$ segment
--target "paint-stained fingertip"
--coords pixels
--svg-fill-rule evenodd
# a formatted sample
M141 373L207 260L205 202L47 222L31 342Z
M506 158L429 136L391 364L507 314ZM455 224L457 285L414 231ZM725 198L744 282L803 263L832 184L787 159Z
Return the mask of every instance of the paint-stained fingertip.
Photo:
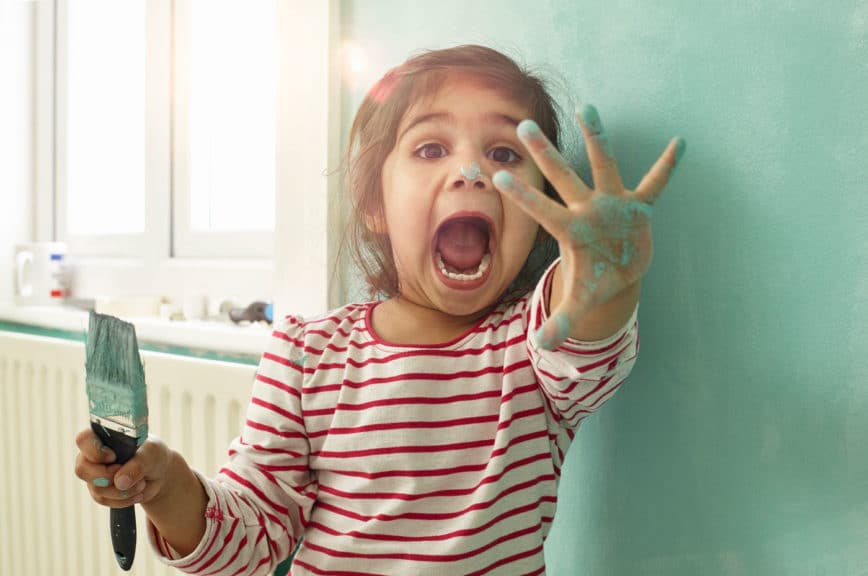
M517 135L521 138L538 138L542 136L541 130L538 124L532 119L524 119L517 125L516 130Z
M671 143L674 142L674 151L673 156L674 160L672 166L673 172L679 164L686 150L686 141L683 137L677 136L672 139Z
M534 340L537 347L546 350L552 350L553 348L552 344L549 338L546 337L545 332L544 325L535 331L534 336Z
M505 170L500 170L495 173L492 178L492 182L499 188L506 190L514 190L516 184L512 174Z
M592 133L598 133L602 131L602 123L598 112L595 106L586 103L577 105L575 111L576 114L584 126Z

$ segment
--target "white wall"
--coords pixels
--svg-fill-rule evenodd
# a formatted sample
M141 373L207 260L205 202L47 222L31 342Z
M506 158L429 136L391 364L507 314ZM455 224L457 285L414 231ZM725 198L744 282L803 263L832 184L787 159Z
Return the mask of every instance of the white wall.
M16 243L30 240L32 236L33 140L31 127L33 120L33 22L36 3L18 0L0 0L0 90L0 302L12 301L13 295L13 247Z

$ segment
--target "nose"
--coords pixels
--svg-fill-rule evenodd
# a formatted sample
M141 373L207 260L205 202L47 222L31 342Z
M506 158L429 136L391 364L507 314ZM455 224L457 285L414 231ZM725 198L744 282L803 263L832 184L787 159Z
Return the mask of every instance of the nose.
M482 172L479 164L475 161L470 161L472 162L459 164L458 173L453 180L453 187L458 189L466 187L468 188L483 189L487 186L486 181L486 177Z

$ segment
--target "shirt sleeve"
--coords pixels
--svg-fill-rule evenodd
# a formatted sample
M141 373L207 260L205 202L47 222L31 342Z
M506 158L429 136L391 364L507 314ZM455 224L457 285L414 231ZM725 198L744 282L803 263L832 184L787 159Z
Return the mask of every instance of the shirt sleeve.
M627 378L636 361L639 345L637 313L638 306L624 325L608 338L596 341L582 341L569 338L554 350L545 350L537 345L534 335L546 320L549 312L545 306L550 287L558 260L549 267L536 287L530 301L527 336L527 345L532 364L544 395L547 399L551 415L561 427L574 431L583 419L595 411L609 399Z
M153 525L149 525L148 534L150 544L163 562L191 574L270 574L276 564L288 556L302 535L319 488L308 467L309 445L302 415L301 396L305 362L303 324L299 317L287 317L277 324L257 370L242 432L230 445L228 461L213 479L197 474L207 494L206 531L197 548L185 557L180 557L162 537Z

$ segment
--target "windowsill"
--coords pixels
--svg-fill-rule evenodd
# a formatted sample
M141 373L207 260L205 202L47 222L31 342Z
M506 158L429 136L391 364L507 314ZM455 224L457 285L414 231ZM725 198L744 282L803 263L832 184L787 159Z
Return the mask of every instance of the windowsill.
M266 346L267 340L272 331L271 326L263 323L236 325L229 322L211 321L171 321L153 317L123 318L135 325L137 339L142 349L249 364L257 363ZM0 323L8 323L38 328L62 338L77 339L87 333L88 312L81 309L63 306L17 306L7 302L0 302Z

